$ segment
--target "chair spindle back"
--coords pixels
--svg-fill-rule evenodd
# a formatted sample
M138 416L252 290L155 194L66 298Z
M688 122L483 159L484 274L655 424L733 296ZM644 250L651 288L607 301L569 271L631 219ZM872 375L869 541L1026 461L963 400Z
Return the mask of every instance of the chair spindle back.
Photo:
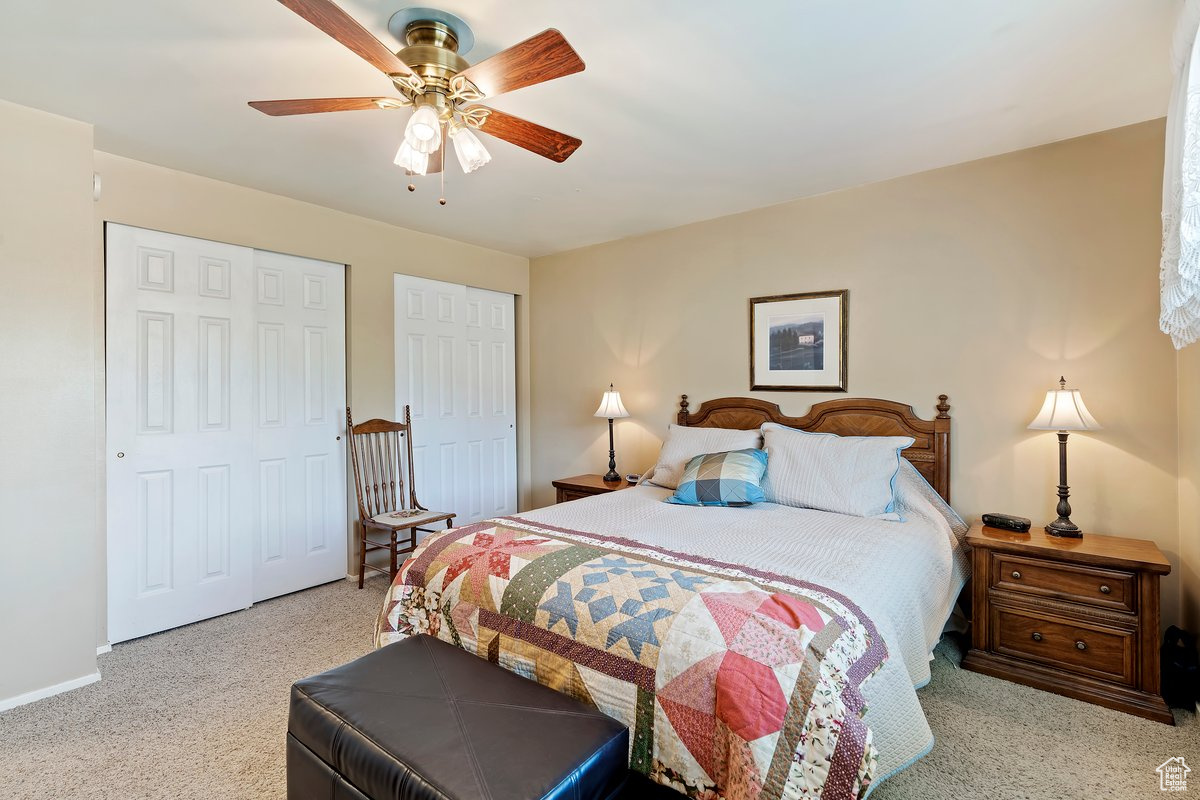
M360 515L364 520L385 513L405 509L422 509L416 499L413 483L413 472L410 409L406 406L404 423L375 419L355 425L352 420L351 411L347 406L347 426L350 442L350 451Z

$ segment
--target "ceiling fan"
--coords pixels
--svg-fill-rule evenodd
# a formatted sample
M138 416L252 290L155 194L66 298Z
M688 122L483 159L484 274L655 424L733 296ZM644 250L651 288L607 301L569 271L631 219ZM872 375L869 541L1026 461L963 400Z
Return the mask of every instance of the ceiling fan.
M423 175L444 170L447 139L452 143L460 165L469 174L490 161L491 156L472 130L480 131L557 162L565 161L582 143L579 139L480 104L480 100L582 71L586 65L558 30L548 29L472 66L459 54L474 45L471 30L459 17L431 8L406 8L396 13L389 22L389 30L407 45L395 53L330 0L279 0L282 4L383 72L399 92L399 97L364 97L252 101L248 105L266 114L276 116L374 109L413 108L395 162L410 174Z

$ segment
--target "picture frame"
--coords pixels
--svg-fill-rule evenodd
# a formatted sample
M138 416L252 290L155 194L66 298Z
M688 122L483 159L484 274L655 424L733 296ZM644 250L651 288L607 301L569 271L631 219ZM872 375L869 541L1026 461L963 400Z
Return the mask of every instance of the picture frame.
M847 392L848 289L750 298L750 390L755 391L808 391Z

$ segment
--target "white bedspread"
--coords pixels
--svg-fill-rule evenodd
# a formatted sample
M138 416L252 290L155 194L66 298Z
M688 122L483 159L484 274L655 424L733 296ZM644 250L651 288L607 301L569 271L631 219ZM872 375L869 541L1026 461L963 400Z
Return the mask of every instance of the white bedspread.
M670 492L650 484L519 514L530 521L583 531L621 536L670 549L799 577L845 594L872 619L888 647L889 657L883 668L862 687L869 707L863 719L872 730L879 757L878 783L929 751L933 738L915 693L929 679L931 653L970 570L963 538L968 528L906 461L897 478L897 505L904 522L868 519L765 503L746 508L694 507L663 503Z

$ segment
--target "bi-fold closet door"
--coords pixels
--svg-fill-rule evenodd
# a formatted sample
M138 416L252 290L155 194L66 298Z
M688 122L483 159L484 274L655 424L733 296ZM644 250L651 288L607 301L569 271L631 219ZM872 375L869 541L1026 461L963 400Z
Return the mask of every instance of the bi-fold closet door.
M108 553L108 638L115 643L247 607L253 602L343 577L346 565L344 266L109 223L106 228L106 398Z
M411 406L416 484L419 502L431 509L456 513L454 524L461 525L517 512L515 349L515 295L399 274L394 279L397 418L401 417L405 403Z

